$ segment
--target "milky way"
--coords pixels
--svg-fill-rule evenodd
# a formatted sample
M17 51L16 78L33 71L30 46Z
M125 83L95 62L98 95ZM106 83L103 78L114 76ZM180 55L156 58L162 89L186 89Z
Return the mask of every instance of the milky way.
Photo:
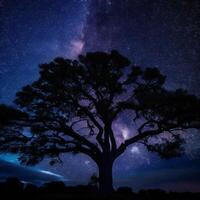
M200 51L200 3L196 0L173 0L168 1L158 0L62 0L0 0L0 89L1 103L11 103L17 90L38 77L38 64L51 61L54 57L60 56L74 58L81 52L116 49L129 57L132 61L145 67L157 66L168 78L166 87L173 89L180 87L186 88L191 92L200 95L200 69L199 65ZM162 187L166 189L174 188L169 182L174 182L177 190L181 190L183 183L188 186L188 190L197 190L195 183L200 183L200 176L198 168L200 164L198 160L200 147L199 143L200 139L199 132L193 132L187 144L187 156L169 161L160 160L156 155L150 154L140 145L131 146L124 155L116 161L114 168L115 185L129 185L136 189L143 187ZM67 177L74 184L88 182L90 175L97 172L95 164L86 156L78 155L68 155L63 158L65 164L51 167L46 160L39 164L38 168L49 170ZM132 128L130 116L124 116L115 123L113 127L120 141L130 136ZM4 155L4 159L13 159L13 155ZM180 184L178 177L186 177ZM153 181L153 177L157 177L157 182ZM150 180L146 186L146 179ZM198 175L193 176L194 172Z

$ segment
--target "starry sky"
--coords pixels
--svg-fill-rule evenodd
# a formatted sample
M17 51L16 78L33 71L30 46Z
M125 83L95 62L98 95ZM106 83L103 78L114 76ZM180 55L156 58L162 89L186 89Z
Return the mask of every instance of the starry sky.
M81 53L100 50L107 51L114 49L129 57L133 62L146 67L156 66L168 77L166 87L170 89L184 88L195 94L200 96L200 68L199 64L200 58L200 1L194 0L98 0L0 0L0 103L11 104L16 92L23 86L38 78L38 64L48 62L57 56L75 58ZM200 191L200 174L199 170L200 164L200 135L198 131L192 131L191 136L186 135L188 141L185 146L186 155L172 160L162 160L156 155L149 153L139 145L131 146L116 162L114 166L114 182L115 186L127 185L136 190L143 188L160 188L179 191L185 190L190 191ZM61 175L70 184L78 184L87 183L91 175L98 172L95 165L86 155L63 155L64 165L49 166L48 161L44 160L33 169L50 171ZM125 116L117 122L115 129L124 137L128 137L130 130L129 124L130 120ZM18 164L17 155L1 154L0 159L10 161L14 165ZM20 173L24 173L22 168Z

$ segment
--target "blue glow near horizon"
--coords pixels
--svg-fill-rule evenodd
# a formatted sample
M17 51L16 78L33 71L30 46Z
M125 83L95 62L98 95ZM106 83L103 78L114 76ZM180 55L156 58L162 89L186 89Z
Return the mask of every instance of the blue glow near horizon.
M0 155L0 159L3 160L14 163L19 164L18 155L17 154L7 153L1 153Z
M60 175L52 172L51 171L41 170L42 169L38 170L38 171L48 175L56 176L57 177L62 178L64 177ZM66 178L66 180L67 180L67 179Z
M0 156L0 160L7 161L7 162L15 164L20 165L20 163L18 159L18 155L17 154L7 153L1 153ZM49 175L53 177L56 177L63 180L64 181L68 181L68 179L64 179L63 176L56 173L50 172L52 171L44 170L37 167L39 166L34 166L36 167L26 167L23 169L27 168L25 169L31 169L31 170L39 172L43 174Z

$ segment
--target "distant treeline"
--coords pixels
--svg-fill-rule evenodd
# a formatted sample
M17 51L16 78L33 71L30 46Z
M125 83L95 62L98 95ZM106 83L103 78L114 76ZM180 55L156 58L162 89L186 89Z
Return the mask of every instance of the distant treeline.
M200 200L200 193L193 193L187 192L183 193L173 192L166 192L163 190L157 189L141 190L137 193L132 192L132 189L128 187L120 187L115 191L111 194L107 195L100 194L97 187L90 185L67 186L62 182L52 182L46 183L40 187L32 184L26 183L28 184L22 183L18 178L9 178L4 182L0 182L0 200L15 199L41 200L80 200L78 199L85 200L121 200Z

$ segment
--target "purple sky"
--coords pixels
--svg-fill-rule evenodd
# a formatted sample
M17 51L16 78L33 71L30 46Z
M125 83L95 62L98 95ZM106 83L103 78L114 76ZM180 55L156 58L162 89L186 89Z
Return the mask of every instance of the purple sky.
M11 103L17 90L34 80L38 78L38 64L50 61L57 56L75 58L79 54L86 51L108 50L115 49L127 56L135 63L148 67L156 66L168 77L166 86L171 89L182 87L187 89L191 92L199 95L200 73L199 61L200 55L200 3L196 0L191 1L181 0L168 1L156 0L67 0L8 0L0 0L0 103ZM186 156L168 161L162 160L155 155L149 153L140 146L131 146L124 155L116 161L114 168L115 185L128 185L136 189L147 187L161 187L167 189L181 190L184 186L187 190L200 191L199 157L200 147L200 139L199 132L192 132L186 145ZM59 173L74 183L87 183L91 174L96 173L96 166L88 157L80 155L64 155L64 166L59 165L51 167L46 160L35 167ZM130 136L130 119L124 116L114 125L114 129L122 138ZM0 158L17 163L16 155L4 154Z

